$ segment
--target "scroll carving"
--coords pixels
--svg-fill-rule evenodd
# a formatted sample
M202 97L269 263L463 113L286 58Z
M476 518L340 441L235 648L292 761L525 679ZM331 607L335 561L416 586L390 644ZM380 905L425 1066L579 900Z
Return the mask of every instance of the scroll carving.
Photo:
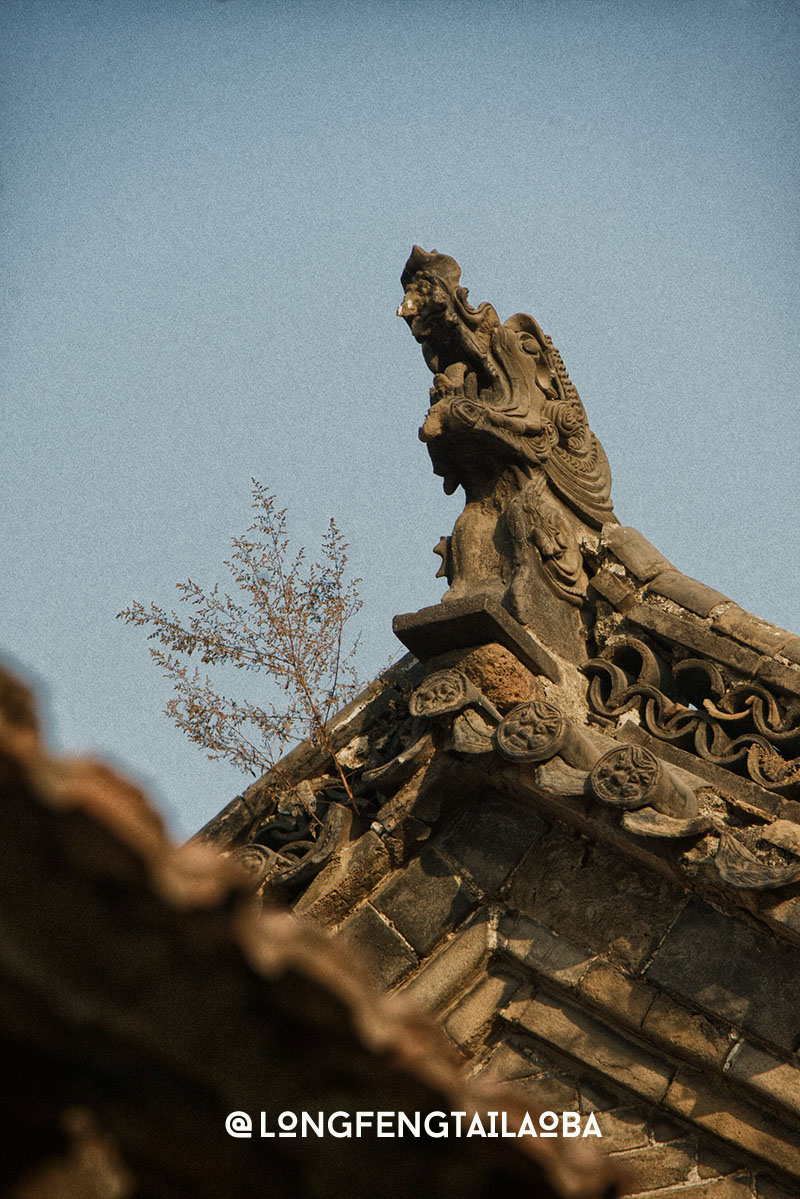
M276 809L261 825L254 840L233 851L233 856L251 873L254 888L264 888L285 898L310 881L325 865L339 846L347 839L355 815L351 809L329 798L322 792L316 796L309 784L301 784L309 794L298 796L298 788L280 798Z
M776 889L800 881L800 826L785 820L739 826L739 816L727 817L718 797L706 798L703 789L693 790L692 776L667 764L646 747L599 738L568 719L557 705L544 699L518 704L503 719L462 672L453 669L431 673L410 699L409 710L417 716L451 725L447 748L460 754L497 754L500 759L519 767L529 767L537 787L552 797L566 802L590 798L619 813L619 824L627 833L643 838L678 842L709 836L704 855L698 860L731 887L754 890ZM686 711L667 698L656 684L667 686L666 669L647 646L630 638L619 638L615 648L629 672L631 668L643 682L620 690L616 670L628 681L622 667L604 659L603 666L618 683L615 701L624 712L644 698L667 720L671 704L678 711ZM608 683L608 675L589 671L596 691ZM792 729L777 706L771 715L788 734ZM676 867L697 868L680 847ZM720 704L728 693L720 680ZM689 670L699 669L696 661L682 664ZM734 702L725 700L723 712Z
M754 683L728 684L717 664L701 659L686 659L675 664L669 672L646 644L628 635L610 639L602 653L583 668L590 680L588 698L593 712L615 720L628 711L637 711L643 728L657 738L681 747L716 765L740 771L765 788L790 794L800 789L800 757L786 757L800 749L800 717L786 710L764 686Z
M589 427L583 405L556 348L531 316L519 313L502 323L488 302L472 308L460 283L460 268L453 258L415 246L400 279L405 292L398 313L408 324L433 375L429 409L420 434L448 495L463 486L466 503L451 536L435 547L450 586L443 601L491 595L524 624L536 624L544 604L548 620L541 623L565 649L574 648L579 622L576 615L555 619L560 607L580 609L588 591L582 544L589 531L615 519L610 498L611 476L604 450Z
M775 864L762 860L729 832L723 831L720 838L720 843L714 858L714 864L719 874L728 884L737 888L753 890L771 890L800 881L800 862L793 864Z

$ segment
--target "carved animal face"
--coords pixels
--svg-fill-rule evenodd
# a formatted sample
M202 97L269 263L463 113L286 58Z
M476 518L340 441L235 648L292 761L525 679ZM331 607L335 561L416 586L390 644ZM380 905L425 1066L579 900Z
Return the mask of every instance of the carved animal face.
M502 324L492 304L469 305L467 289L461 286L459 263L446 255L414 246L401 276L404 298L396 313L407 322L434 377L430 395L431 405L419 435L428 447L435 472L443 476L448 494L462 483L467 491L485 487L487 479L510 471L544 470L554 492L593 527L599 527L614 513L610 501L610 473L603 451L589 428L580 399L555 348L532 317L518 312ZM548 530L543 551L571 579L578 562L571 546L561 545L557 530Z
M442 332L441 325L445 322L449 308L452 313L452 299L443 284L422 274L417 274L407 286L403 300L397 311L397 315L406 321L415 339L420 343L429 341Z

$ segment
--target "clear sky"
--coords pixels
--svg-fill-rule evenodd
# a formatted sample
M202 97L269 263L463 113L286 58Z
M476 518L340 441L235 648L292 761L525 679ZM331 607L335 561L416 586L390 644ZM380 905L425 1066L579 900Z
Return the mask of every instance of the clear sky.
M326 2L316 0L5 0L0 9L2 60L0 239L3 281L0 649L40 687L54 744L108 755L147 786L179 835L193 831L247 784L246 776L207 760L160 713L170 691L149 661L143 634L114 619L132 599L173 604L177 580L222 581L230 536L247 526L252 475L278 493L300 541L313 546L334 514L350 540L354 572L364 577L362 673L369 678L396 650L390 617L437 601L442 589L432 548L460 511L460 496L444 497L417 436L431 379L406 325L395 318L401 268L414 241L457 257L473 303L490 299L502 317L529 310L556 342L611 461L616 511L680 567L785 628L800 629L798 549L798 75L800 8L793 0L546 0Z

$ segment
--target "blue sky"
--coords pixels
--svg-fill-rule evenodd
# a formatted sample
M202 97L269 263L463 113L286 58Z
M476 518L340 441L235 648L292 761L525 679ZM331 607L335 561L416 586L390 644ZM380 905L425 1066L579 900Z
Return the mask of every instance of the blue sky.
M502 315L531 311L557 344L611 461L616 511L680 567L781 626L800 629L797 554L798 60L800 8L782 0L701 0L654 5L629 2L274 3L269 0L7 0L3 6L0 231L4 312L0 646L41 688L51 739L60 748L104 753L146 784L180 836L199 826L247 783L243 775L207 760L160 714L170 690L150 664L143 635L113 619L133 599L172 605L177 580L222 581L230 537L249 522L249 479L255 474L287 505L298 541L313 547L333 514L349 538L354 572L364 578L362 674L369 678L395 650L390 617L436 601L442 591L431 546L451 528L461 502L443 496L418 437L430 377L407 327L395 317L401 268L414 241L458 257L473 302L489 299Z

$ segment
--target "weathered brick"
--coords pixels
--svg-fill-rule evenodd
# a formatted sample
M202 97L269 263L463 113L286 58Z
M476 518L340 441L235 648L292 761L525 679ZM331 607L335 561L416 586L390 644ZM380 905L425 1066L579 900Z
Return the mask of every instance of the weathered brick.
M800 1142L795 1129L789 1129L770 1113L735 1097L717 1081L700 1072L688 1069L678 1071L663 1100L664 1106L742 1150L800 1179Z
M618 525L606 525L603 529L603 540L617 558L638 579L645 582L651 579L661 571L671 567L671 563L635 528Z
M672 1047L680 1054L699 1063L720 1066L731 1048L731 1035L729 1030L714 1023L701 1014L688 1012L686 1008L663 994L655 998L642 1023L643 1034L668 1048Z
M296 913L313 916L317 921L325 924L334 923L340 919L360 901L390 867L389 853L380 838L371 829L355 841L346 845L336 853L318 876L312 881L295 906Z
M592 954L580 949L566 939L558 936L538 921L524 915L506 912L501 918L498 930L498 947L504 950L517 961L533 969L537 974L565 986L573 987L581 977L592 960Z
M559 1112L570 1111L577 1111L577 1094L574 1076L547 1075L534 1078L518 1079L515 1085L524 1095L528 1104L534 1108Z
M579 983L578 991L592 1004L607 1011L611 1017L630 1027L639 1028L656 994L653 989L642 983L633 981L620 970L601 960L595 960Z
M510 809L508 802L495 797L478 806L474 806L459 814L431 844L465 869L480 889L489 894L496 893L529 846L539 839L547 826L532 813L525 814L524 836L520 836L520 814Z
M791 1051L800 1035L800 1005L797 1001L797 979L800 975L800 948L779 941L765 930L761 932L728 915L722 914L700 900L692 900L677 920L646 972L648 978L687 998L693 1003Z
M759 1199L797 1199L797 1194L796 1190L790 1190L783 1186L775 1182L772 1178L765 1174L758 1174L755 1179L756 1185L756 1193Z
M690 1130L690 1126L682 1122L677 1121L666 1116L662 1112L657 1112L651 1117L650 1128L654 1141L662 1143L685 1140Z
M763 661L757 652L725 636L713 632L706 622L684 615L674 615L650 603L643 602L635 605L627 614L629 620L660 638L675 642L728 665L744 674L754 674Z
M800 671L797 666L787 666L766 655L758 663L753 673L756 681L796 696L800 693Z
M741 1162L737 1162L732 1156L722 1153L706 1144L702 1138L698 1148L698 1160L697 1164L698 1174L703 1179L720 1177L735 1173L741 1169Z
M377 911L368 904L364 904L342 923L339 930L340 934L358 947L359 953L371 970L377 984L385 988L391 987L395 983L417 963L416 955L399 934L387 924Z
M504 1017L506 1021L516 1025L524 1013L532 997L539 992L535 984L529 982L527 986L520 989L512 998L509 1002L504 1012Z
M641 1107L624 1107L608 1111L596 1112L598 1125L602 1131L604 1152L642 1147L648 1143L648 1132L646 1115Z
M775 923L780 929L784 929L796 935L800 935L800 900L796 897L784 899L769 895L762 895L761 900L761 911L767 920Z
M693 1184L681 1184L644 1192L628 1193L629 1199L752 1199L752 1191L748 1175L740 1175L735 1178L725 1178Z
M459 1045L465 1045L485 1026L490 1024L498 1012L502 1010L522 984L522 979L509 971L495 968L477 982L448 1015L444 1022L444 1027L452 1039Z
M795 800L787 799L782 803L779 814L782 819L790 820L796 822L800 822L800 804Z
M682 890L675 884L633 864L629 859L570 830L553 827L525 857L515 873L509 887L509 902L513 907L526 913L576 944L603 954L633 972L652 951L671 923L685 900Z
M760 839L800 856L800 826L796 820L781 818L763 827L760 831Z
M736 605L731 605L713 619L712 626L716 631L733 637L737 640L763 653L773 654L791 638L790 633L743 610Z
M623 578L609 570L604 568L592 577L590 581L591 586L611 604L617 609L623 612L632 604L634 595L634 586L627 578Z
M625 1093L611 1085L607 1079L600 1080L597 1076L579 1073L578 1080L578 1086L580 1094L580 1109L582 1113L587 1114L591 1111L598 1112L606 1112L621 1107L630 1098Z
M467 927L428 960L417 974L404 985L403 991L424 1009L428 1011L439 1010L448 1004L471 981L490 952L488 941L490 926L489 912L485 910L476 915Z
M537 1037L573 1058L650 1100L658 1102L666 1092L673 1072L672 1067L634 1042L605 1026L584 1011L540 993L529 1001L520 1017L520 1023Z
M649 591L669 599L701 617L706 617L718 605L731 602L726 596L702 583L674 569L668 569L658 574L647 587Z
M448 864L433 850L428 849L402 869L395 872L371 901L377 910L385 914L418 953L424 957L444 935L461 922L476 902L475 896L453 875Z
M633 1180L630 1190L646 1191L688 1181L695 1166L696 1152L694 1144L690 1141L676 1144L664 1144L617 1152L612 1151L613 1160L623 1162L630 1170Z
M487 1078L499 1081L514 1081L524 1078L540 1077L550 1072L551 1064L537 1052L538 1046L529 1038L521 1039L511 1038L496 1047L487 1063L483 1066L481 1073Z
M796 664L800 664L800 636L792 634L780 648L780 654L791 662Z
M754 1090L767 1100L800 1116L800 1067L783 1061L744 1041L733 1053L728 1071L730 1077Z

